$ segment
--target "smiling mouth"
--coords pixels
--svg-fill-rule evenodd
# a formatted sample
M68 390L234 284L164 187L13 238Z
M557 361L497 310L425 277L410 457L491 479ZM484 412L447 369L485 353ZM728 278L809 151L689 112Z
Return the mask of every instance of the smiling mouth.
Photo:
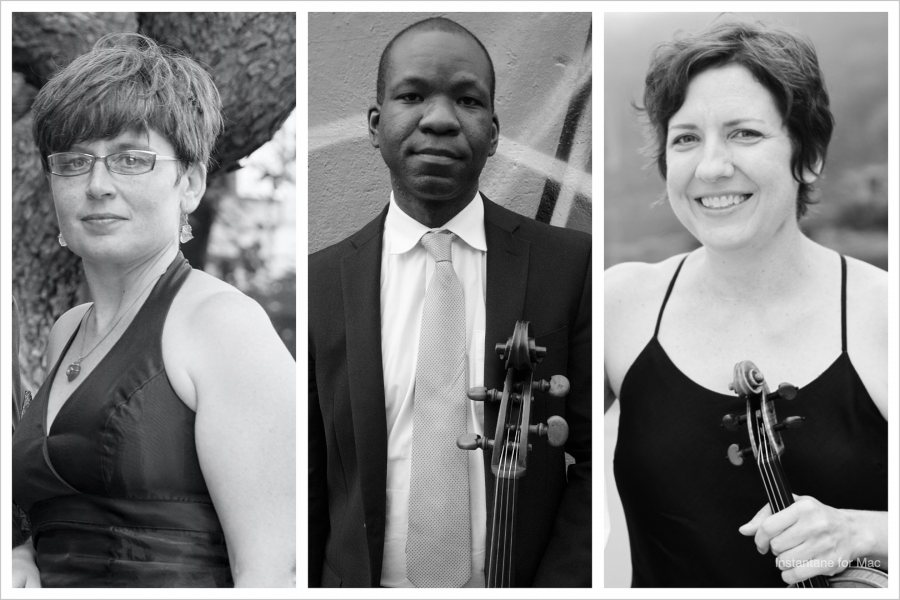
M705 208L714 209L722 209L727 208L741 204L750 198L753 194L728 194L726 195L696 197L695 200Z

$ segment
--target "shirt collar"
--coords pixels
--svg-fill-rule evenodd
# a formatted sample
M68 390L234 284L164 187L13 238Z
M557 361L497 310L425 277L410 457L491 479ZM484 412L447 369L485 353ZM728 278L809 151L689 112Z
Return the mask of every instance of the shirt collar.
M477 191L471 202L462 210L443 226L436 228L430 228L412 218L403 211L396 202L392 191L387 215L385 222L385 232L384 241L386 251L390 254L402 254L414 248L425 233L432 231L449 230L471 247L482 252L487 251L484 227L484 207L481 195Z

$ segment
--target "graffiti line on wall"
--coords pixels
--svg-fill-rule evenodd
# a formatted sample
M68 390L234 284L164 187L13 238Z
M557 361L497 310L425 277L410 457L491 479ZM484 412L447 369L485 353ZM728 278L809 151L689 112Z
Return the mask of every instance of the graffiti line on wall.
M559 181L562 189L568 190L572 195L590 197L591 191L591 173L574 167L572 158L562 159L543 153L528 145L500 135L497 154L539 173L554 181ZM309 128L309 153L317 152L333 146L355 140L367 140L366 113L358 113L357 115ZM591 164L589 155L586 164Z
M345 118L309 128L308 135L308 151L312 153L359 138L368 138L367 121L367 112L362 112Z
M561 226L568 224L573 208L579 205L589 210L591 200L590 183L591 161L591 114L592 81L591 70L591 29L589 29L579 68L578 81L570 97L556 153L556 160L564 165L563 171L555 177L547 177L535 219ZM587 178L587 188L574 184Z

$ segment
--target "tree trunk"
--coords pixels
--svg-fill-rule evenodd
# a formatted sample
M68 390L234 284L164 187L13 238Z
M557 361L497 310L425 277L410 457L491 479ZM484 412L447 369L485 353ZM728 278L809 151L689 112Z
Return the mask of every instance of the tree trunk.
M139 13L140 32L162 43L183 50L208 69L220 92L226 126L214 153L214 170L230 171L239 168L238 161L269 141L294 109L296 99L295 36L295 13Z

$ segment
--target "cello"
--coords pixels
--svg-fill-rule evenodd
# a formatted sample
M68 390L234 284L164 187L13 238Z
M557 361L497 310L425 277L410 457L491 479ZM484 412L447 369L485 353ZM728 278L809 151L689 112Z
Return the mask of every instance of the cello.
M476 401L500 403L497 423L493 439L473 434L464 434L457 439L459 449L470 450L480 449L491 452L491 470L494 475L494 491L486 561L485 588L515 587L513 545L515 530L515 513L519 480L526 474L528 454L532 447L529 437L545 438L552 447L562 446L568 438L568 425L562 417L555 415L549 417L546 423L530 424L533 394L538 390L559 398L567 396L570 386L567 378L556 374L548 380L534 381L534 370L546 354L546 348L535 345L534 339L529 336L529 322L517 321L512 335L506 342L495 344L495 350L501 360L505 362L506 374L503 391L483 387L469 388L468 397Z
M793 400L799 390L789 383L781 383L775 392L770 391L763 375L752 361L741 361L734 366L733 380L729 387L747 402L744 414L728 414L723 417L722 426L735 432L745 423L751 446L742 448L737 444L730 445L727 452L729 461L736 466L742 465L745 458L754 457L773 514L786 508L795 501L781 462L781 457L784 451L784 443L780 432L785 429L800 427L805 417L790 416L779 422L776 416L774 404L776 399ZM801 588L850 587L887 587L887 575L882 571L870 567L854 565L831 577L819 575L790 586Z

